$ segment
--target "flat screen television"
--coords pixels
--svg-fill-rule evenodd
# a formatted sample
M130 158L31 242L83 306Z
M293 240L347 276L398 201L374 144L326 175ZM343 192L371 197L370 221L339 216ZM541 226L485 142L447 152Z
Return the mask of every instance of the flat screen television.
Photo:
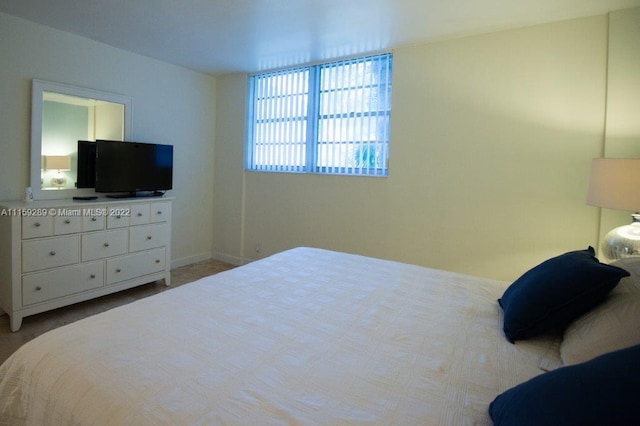
M101 193L122 193L115 196L149 196L160 195L167 190L172 189L173 163L173 146L160 144L98 140L96 144L95 165L95 191Z
M96 146L96 142L79 140L77 146L77 173L76 188L95 188L95 166Z

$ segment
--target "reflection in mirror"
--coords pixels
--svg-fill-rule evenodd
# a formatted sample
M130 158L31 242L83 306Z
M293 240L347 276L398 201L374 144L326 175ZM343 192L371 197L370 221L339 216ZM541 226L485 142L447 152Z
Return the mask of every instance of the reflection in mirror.
M94 140L99 139L124 140L124 105L100 100L83 98L51 92L43 92L42 126L42 142L41 153L42 157L41 186L42 190L50 190L71 189L75 187L77 172L77 140Z
M32 99L31 184L35 198L66 198L77 195L88 195L94 191L87 189L76 189L77 171L77 151L78 141L83 140L95 141L96 139L125 140L128 136L131 125L131 99L123 96L60 84L34 80Z

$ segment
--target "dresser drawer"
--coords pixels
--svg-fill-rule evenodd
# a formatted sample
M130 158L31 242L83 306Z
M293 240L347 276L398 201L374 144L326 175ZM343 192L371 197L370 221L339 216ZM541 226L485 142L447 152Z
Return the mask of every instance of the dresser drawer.
M50 236L53 236L53 217L41 215L42 216L22 216L22 238L27 239Z
M29 305L103 286L104 282L104 262L92 262L90 263L56 269L57 270L31 274L23 276L22 281L22 297L23 305Z
M142 252L107 260L106 283L111 284L165 270L165 248Z
M74 233L79 233L81 230L82 219L81 216L57 216L53 219L54 225L54 235L62 235Z
M87 261L101 259L113 256L124 254L128 252L128 229L117 229L119 230L91 233L82 235L82 261Z
M105 226L106 219L104 215L100 214L101 215L95 214L87 214L82 217L82 232L90 232L94 231L103 230ZM96 209L96 212L102 211L104 210Z
M131 207L131 214L130 225L138 225L145 224L149 223L150 217L150 204L145 203L143 204L133 204Z
M73 264L79 262L79 236L75 235L74 236L51 238L41 240L25 241L22 244L22 272L29 272Z
M128 227L130 224L131 214L131 210L130 206L108 206L107 209L107 228L111 229L114 228Z
M154 248L166 246L169 240L169 227L165 224L158 224L154 225L148 225L133 227L130 230L129 243L130 251L133 252Z
M150 210L150 218L151 222L166 222L170 220L171 216L171 202L155 202L151 203Z

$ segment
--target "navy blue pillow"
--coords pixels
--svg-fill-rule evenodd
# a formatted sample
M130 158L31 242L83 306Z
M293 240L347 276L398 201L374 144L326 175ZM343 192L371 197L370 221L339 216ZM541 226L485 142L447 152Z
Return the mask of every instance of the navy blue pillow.
M503 328L505 335L510 342L530 338L559 327L564 327L577 317L585 313L604 300L608 293L616 286L620 279L630 275L624 269L601 263L597 260L593 246L585 250L569 252L546 261L528 271L507 288L502 297L498 301L504 312Z
M495 426L506 425L625 425L637 424L640 420L640 404L638 400L638 389L640 389L640 345L606 354L584 363L562 368L543 374L506 391L497 397L489 406L489 414Z

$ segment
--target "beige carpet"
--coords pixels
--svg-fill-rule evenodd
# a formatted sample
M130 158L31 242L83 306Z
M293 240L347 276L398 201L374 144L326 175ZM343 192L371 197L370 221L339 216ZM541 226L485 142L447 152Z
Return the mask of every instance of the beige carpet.
M233 265L214 260L209 260L177 268L171 271L171 277L172 283L170 287L165 286L163 281L159 281L95 299L24 318L20 330L12 333L9 326L9 317L5 315L0 316L0 363L4 362L12 353L25 343L43 333L50 330L109 309L183 285L203 277L233 268Z

